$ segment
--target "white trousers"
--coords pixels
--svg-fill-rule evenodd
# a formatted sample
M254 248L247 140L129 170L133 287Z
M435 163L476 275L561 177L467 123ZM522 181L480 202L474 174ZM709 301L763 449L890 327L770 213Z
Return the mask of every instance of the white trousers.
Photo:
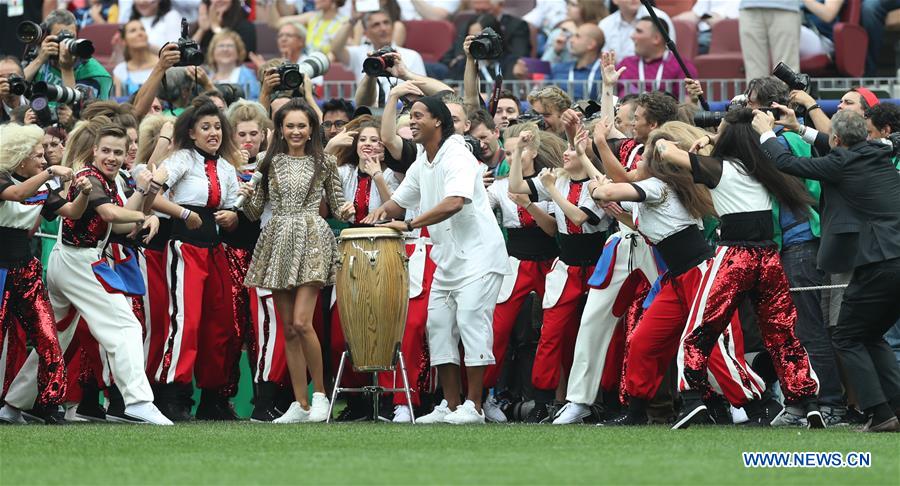
M605 251L612 251L609 241L619 238L616 249L616 256L612 266L608 285L603 288L590 288L585 306L576 340L572 367L569 376L566 397L568 401L581 404L593 404L597 396L606 362L607 353L617 324L628 308L634 296L621 296L629 301L622 306L621 313L617 316L613 309L625 281L633 272L642 272L652 286L658 276L658 270L651 248L641 235L626 228L609 237Z

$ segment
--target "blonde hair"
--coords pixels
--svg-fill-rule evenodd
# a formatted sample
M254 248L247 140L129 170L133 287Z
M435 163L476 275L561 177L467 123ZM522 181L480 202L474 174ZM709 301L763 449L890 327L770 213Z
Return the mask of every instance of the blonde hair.
M572 106L572 101L568 94L557 86L551 85L531 92L528 96L528 100L529 104L534 105L535 101L539 101L547 107L553 107L560 113Z
M135 164L147 164L156 147L161 129L166 122L175 123L175 117L168 115L156 114L146 116L142 121L139 127L139 138L138 149ZM164 160L169 155L168 151L160 160Z
M668 140L673 142L681 149L688 150L695 141L705 135L706 131L681 121L669 121L650 133L645 146L643 163L645 163L649 174L667 183L674 191L682 204L691 216L698 218L708 215L716 214L709 191L705 186L694 183L693 176L690 170L681 166L663 161L655 152L655 143L660 140ZM708 155L712 150L711 145L700 150L700 155Z
M511 125L505 130L504 135L505 139L514 138L519 138L524 131L530 131L534 136L528 147L535 150L537 154L534 160L535 171L539 171L544 168L561 168L563 155L567 147L567 142L557 136L545 131L541 131L536 123L530 122L528 123Z
M235 31L228 29L223 29L212 37L207 49L206 64L214 70L218 70L213 56L217 44L224 40L229 39L234 41L237 52L237 57L236 64L238 67L247 56L246 47L241 38Z
M243 122L256 122L260 129L264 131L273 128L273 124L271 120L268 116L264 107L257 102L245 100L241 100L232 104L226 111L226 116L232 127L236 128L237 124Z
M101 127L111 124L111 120L105 116L97 116L89 120L83 120L78 122L73 130L68 136L61 164L62 165L71 169L76 172L82 169L86 163L92 160L93 156L93 150Z
M0 126L0 159L0 173L9 173L15 170L18 165L30 155L35 146L42 142L44 135L44 131L35 125L20 125L12 123Z

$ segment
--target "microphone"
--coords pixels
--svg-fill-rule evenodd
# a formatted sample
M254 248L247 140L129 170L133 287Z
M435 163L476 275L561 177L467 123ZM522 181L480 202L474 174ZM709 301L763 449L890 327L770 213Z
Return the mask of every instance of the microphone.
M256 170L253 174L249 183L255 189L259 182L263 176L262 172ZM241 209L245 201L245 196L242 194L238 196L238 197L234 205L234 209Z

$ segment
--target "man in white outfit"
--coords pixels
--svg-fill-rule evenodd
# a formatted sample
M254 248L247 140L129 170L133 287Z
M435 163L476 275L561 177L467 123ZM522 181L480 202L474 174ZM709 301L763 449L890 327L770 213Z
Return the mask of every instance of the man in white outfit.
M481 402L484 371L488 365L494 364L492 319L503 276L509 271L507 254L502 234L490 207L477 162L459 135L455 135L451 113L439 97L423 97L413 104L410 114L413 139L419 145L417 157L391 199L369 215L364 222L371 223L388 218L401 218L405 209L420 208L419 216L407 221L394 221L381 225L405 232L427 226L433 243L431 257L437 266L428 305L427 332L432 366L437 367L445 399L430 413L416 420L420 423L472 424L485 422ZM465 403L460 404L460 339L463 345L468 383Z

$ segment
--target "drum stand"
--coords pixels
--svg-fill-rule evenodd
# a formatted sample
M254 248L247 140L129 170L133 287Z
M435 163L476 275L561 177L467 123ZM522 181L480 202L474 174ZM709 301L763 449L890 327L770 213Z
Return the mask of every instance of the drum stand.
M360 388L344 388L340 386L345 364L349 357L352 362L352 356L349 356L349 351L344 351L341 356L327 416L326 423L332 422L332 413L335 402L340 392L359 392L370 394L373 400L373 420L377 421L381 420L379 412L380 406L380 398L382 393L392 393L404 391L410 412L410 423L415 425L415 417L413 405L411 399L411 389L408 381L403 353L397 349L397 362L399 363L400 371L403 381L403 388L386 388L379 385L378 372L393 371L396 373L396 369L388 369L371 371L373 378L373 385Z

